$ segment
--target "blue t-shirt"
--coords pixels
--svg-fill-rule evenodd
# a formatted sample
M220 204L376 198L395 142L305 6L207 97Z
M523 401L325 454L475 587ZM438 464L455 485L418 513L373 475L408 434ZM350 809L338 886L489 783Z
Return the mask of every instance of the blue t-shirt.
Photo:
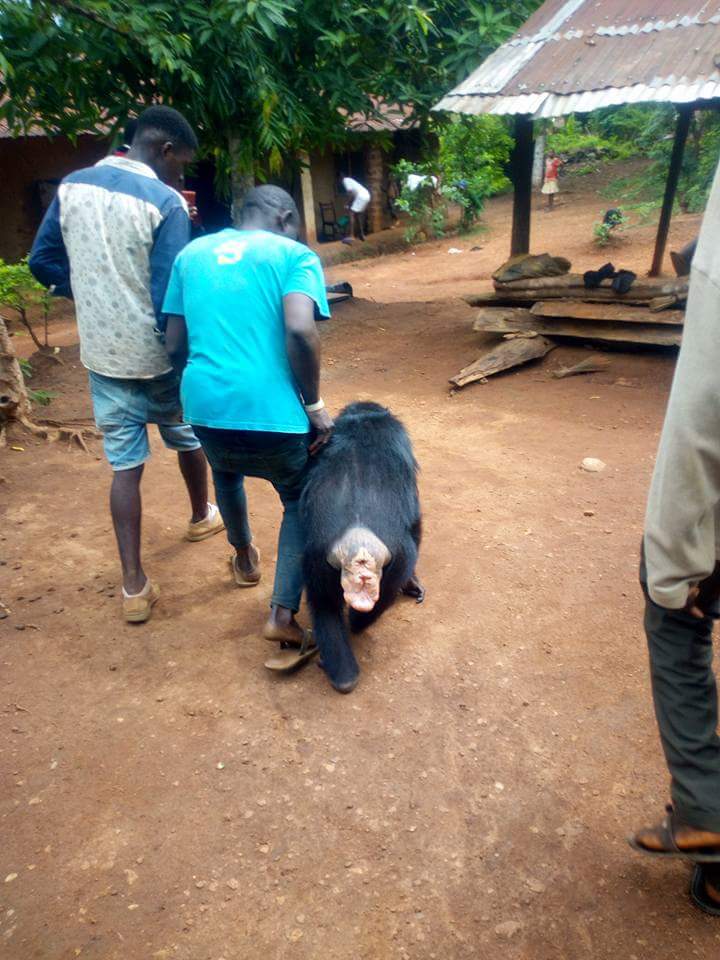
M163 306L163 313L185 316L188 335L189 357L181 382L181 398L186 421L211 428L305 434L310 427L286 352L284 318L282 297L291 293L303 293L314 301L322 316L329 316L323 272L318 256L307 247L289 238L264 231L227 229L191 242L175 259Z

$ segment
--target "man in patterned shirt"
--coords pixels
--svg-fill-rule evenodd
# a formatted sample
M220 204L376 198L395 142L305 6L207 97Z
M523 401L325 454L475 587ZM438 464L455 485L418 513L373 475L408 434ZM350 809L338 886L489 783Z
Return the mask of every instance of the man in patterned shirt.
M141 560L141 510L140 483L145 462L150 454L146 424L155 422L167 447L176 451L191 503L192 515L185 537L192 541L201 540L225 528L217 508L207 501L207 464L191 427L183 422L177 380L156 329L173 261L189 239L190 223L184 200L169 184L176 183L198 147L196 136L184 116L169 107L155 106L140 115L131 147L125 156L112 156L64 178L36 236L29 265L37 279L60 295L74 298L82 362L88 370L96 424L103 433L106 455L114 471L109 499L123 574L123 613L128 622L146 621L160 590L145 574Z

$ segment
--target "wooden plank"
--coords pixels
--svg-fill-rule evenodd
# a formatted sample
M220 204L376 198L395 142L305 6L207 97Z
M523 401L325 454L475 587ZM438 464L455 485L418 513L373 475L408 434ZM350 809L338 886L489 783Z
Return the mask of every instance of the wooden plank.
M550 301L538 301L530 309L531 314L540 316L568 318L582 320L600 320L627 323L651 323L675 325L682 325L684 321L684 310L667 310L660 314L651 314L648 308L628 306L624 304L608 303L588 303L581 300L552 300Z
M575 339L622 343L636 343L667 346L679 346L682 338L682 328L656 324L623 324L599 321L574 321L560 318L554 319L530 315L524 319L519 318L510 321L488 318L484 310L482 315L474 322L473 329L480 332L491 332L500 334L530 332L556 337L569 337Z
M489 291L484 293L467 295L461 297L471 306L517 306L530 305L541 300L554 299L567 299L569 291L557 289L545 289L541 291L518 290L513 292L497 292ZM638 298L631 295L620 297L611 290L597 289L582 293L582 299L587 302L607 303L611 302L637 306L648 306L649 298Z
M473 382L485 379L500 372L542 357L552 350L557 345L543 337L521 338L501 342L496 346L480 356L476 361L462 370L449 381L455 388L461 388Z
M503 321L511 324L514 322L528 320L532 317L531 310L527 307L507 307L489 306L480 310L477 316L478 319L485 318L489 321Z

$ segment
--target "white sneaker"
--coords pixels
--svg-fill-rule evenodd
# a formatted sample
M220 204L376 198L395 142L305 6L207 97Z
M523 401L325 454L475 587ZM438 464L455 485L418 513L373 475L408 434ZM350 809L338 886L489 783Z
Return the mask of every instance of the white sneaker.
M186 539L193 542L202 541L224 530L225 526L217 506L213 504L208 503L208 512L204 519L194 523L190 521L186 534Z

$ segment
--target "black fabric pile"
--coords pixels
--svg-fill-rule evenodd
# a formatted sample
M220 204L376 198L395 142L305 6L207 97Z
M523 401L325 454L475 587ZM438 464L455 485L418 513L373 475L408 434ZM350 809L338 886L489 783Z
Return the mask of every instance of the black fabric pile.
M586 271L583 275L583 280L585 288L592 289L600 286L603 280L612 279L611 287L617 294L624 294L628 293L637 276L633 271L622 269L617 271L612 263L606 263L597 270Z

